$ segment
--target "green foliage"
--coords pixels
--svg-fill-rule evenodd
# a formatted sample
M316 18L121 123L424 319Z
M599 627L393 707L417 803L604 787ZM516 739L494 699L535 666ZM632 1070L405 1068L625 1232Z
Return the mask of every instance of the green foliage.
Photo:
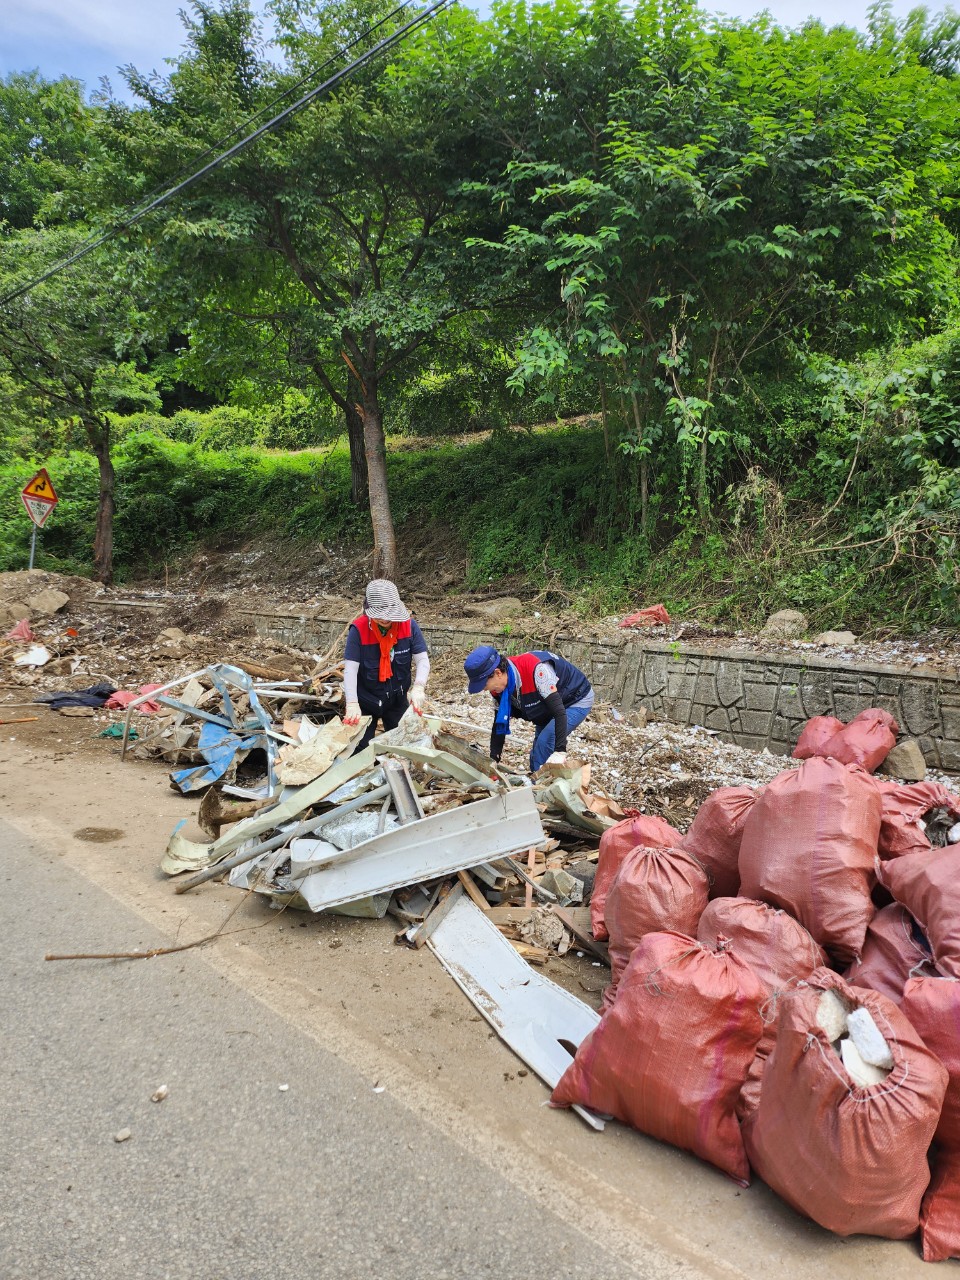
M154 564L196 539L265 527L287 537L360 539L366 512L352 503L343 421L348 417L355 464L362 431L431 438L434 448L388 455L390 503L400 524L454 531L468 552L469 582L551 582L583 608L602 611L660 596L668 606L745 622L790 603L829 623L953 619L958 607L960 340L956 237L960 226L960 16L873 5L867 33L810 22L786 32L765 15L748 23L710 18L689 1L508 1L486 21L456 9L218 171L137 230L0 314L0 478L4 503L39 459L70 490L41 544L48 564L86 564L95 487L85 445L97 452L107 506L111 439L117 442L117 553L122 570ZM0 286L16 284L76 246L94 209L107 222L135 196L168 181L390 8L380 0L270 0L264 33L245 0L197 0L186 19L186 47L166 76L127 73L138 103L83 103L77 83L11 75L0 86ZM602 408L602 430L506 429ZM0 559L20 565L27 527L0 532ZM158 413L160 387L166 405L220 402L211 410ZM483 430L492 438L454 446L448 439ZM372 504L390 519L382 482Z
M89 152L88 136L93 113L84 103L80 82L67 77L47 82L37 72L11 73L0 80L0 234L26 229L40 222L50 225L76 217L75 207L69 193L76 188L76 167L84 162Z

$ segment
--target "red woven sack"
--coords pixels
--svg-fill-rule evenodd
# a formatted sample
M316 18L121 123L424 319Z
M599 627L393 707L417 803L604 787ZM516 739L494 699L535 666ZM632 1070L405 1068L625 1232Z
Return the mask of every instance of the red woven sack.
M844 728L844 722L831 716L817 716L807 720L792 753L792 758L801 759L824 755L822 748L833 735Z
M757 792L747 787L729 787L716 790L709 795L700 807L693 822L680 843L680 847L691 852L706 869L710 883L710 898L736 897L740 882L738 865L740 846L745 822L756 801Z
M922 1254L924 1261L937 1262L960 1257L960 1152L943 1151L934 1160L933 1175L922 1205L920 1223Z
M679 846L682 838L680 833L660 817L649 815L641 815L623 821L606 830L600 838L599 857L590 904L592 933L597 940L607 939L608 934L604 919L605 906L607 894L623 860L630 851L640 845L666 848Z
M960 982L953 979L934 976L918 976L910 979L906 986L900 1007L925 1044L944 1065L948 1073L948 1084L935 1139L944 1147L960 1155Z
M763 1180L797 1210L840 1236L863 1233L901 1239L917 1230L921 1200L929 1180L927 1150L936 1128L948 1074L898 1008L879 994L848 986L838 975L821 968L807 982L783 997L775 1045L764 1070L759 1105L744 1121L743 1134L751 1165ZM854 1085L817 1019L820 998L825 990L834 989L850 1009L867 1007L889 1045L895 1067L883 1082L866 1088Z
M879 992L897 1004L901 1003L905 987L913 971L922 968L931 973L933 968L931 953L916 936L915 923L909 912L897 902L878 911L868 927L861 960L853 964L844 975L847 983Z
M759 1104L764 1070L775 1045L775 1027L766 1023L736 1104L736 1116L742 1123L754 1112ZM765 1015L769 1006L763 1006L763 1012Z
M692 855L681 849L662 849L639 846L628 854L621 866L607 897L606 912L611 968L611 982L604 992L603 1006L608 1008L615 998L618 981L643 937L649 933L670 930L684 935L695 936L700 918L708 900L708 883L706 874Z
M866 929L874 910L871 898L881 807L880 794L868 775L848 768L831 759L811 757L794 770L781 773L763 789L746 821L740 852L741 895L781 906L801 922L819 944L841 961L853 962L861 952Z
M935 808L943 808L960 818L960 798L939 783L927 782L904 785L888 780L877 778L875 782L881 794L882 808L878 852L882 860L931 849L931 843L921 824L925 814Z
M870 708L860 713L844 728L840 729L823 744L820 754L846 764L858 765L872 773L885 758L895 744L898 728L896 720L887 712L878 708Z
M737 1115L741 1119L758 1104L763 1070L774 1044L780 997L784 991L826 963L826 955L805 928L785 912L760 902L742 898L720 898L710 903L702 914L697 932L698 940L705 945L716 945L720 938L728 941L731 952L744 962L766 987L770 997L762 1008L764 1030L737 1105Z
M960 844L920 852L878 863L878 874L882 883L899 903L906 907L930 942L937 967L951 977L960 978Z
M641 942L623 976L616 1003L582 1044L551 1096L554 1106L582 1105L612 1115L651 1136L690 1151L747 1185L749 1170L734 1109L762 1030L759 1008L767 996L761 983L735 955L706 949L692 939L668 932L648 934Z
M815 970L826 964L826 955L806 929L788 914L765 903L743 898L721 898L710 903L702 913L697 931L698 940L706 946L716 946L721 938L728 941L733 954L746 963L771 994L784 989L795 981L807 978Z

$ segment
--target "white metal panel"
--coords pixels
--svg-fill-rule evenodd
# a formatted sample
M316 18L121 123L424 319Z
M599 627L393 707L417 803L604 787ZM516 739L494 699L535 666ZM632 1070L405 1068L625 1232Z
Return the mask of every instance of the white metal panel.
M296 881L300 895L314 912L422 881L434 879L537 844L545 838L533 795L529 790L502 794L426 817L362 842L323 863L323 868ZM301 865L311 860L311 846L316 842L306 839L293 841L290 853Z
M426 943L483 1016L507 1044L552 1090L573 1059L568 1044L575 1050L600 1021L598 1014L583 1002L536 971L522 957L484 913L465 896L460 896L429 936ZM593 1128L604 1129L603 1120L579 1107L574 1108Z

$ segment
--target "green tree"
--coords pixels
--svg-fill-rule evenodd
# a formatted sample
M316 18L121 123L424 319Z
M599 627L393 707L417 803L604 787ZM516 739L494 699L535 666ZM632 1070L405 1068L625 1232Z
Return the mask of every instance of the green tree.
M80 82L66 77L53 81L44 80L37 72L11 73L0 80L0 233L8 233L33 226L39 219L50 224L75 218L78 212L67 195L77 187L75 171L88 155L88 134L93 112L84 102Z
M847 355L944 314L955 299L955 241L949 225L956 179L957 97L951 85L907 51L872 47L854 31L809 24L797 33L781 31L766 20L712 25L693 5L640 4L629 16L604 0L576 15L564 1L553 9L496 11L530 34L524 47L536 50L546 125L526 129L502 180L489 188L495 202L509 205L515 220L504 239L485 245L516 276L538 267L554 278L553 316L533 327L519 354L518 382L554 378L572 369L595 370L628 408L636 432L631 445L645 457L661 435L678 468L675 477L692 476L702 518L709 518L709 454L735 446L717 409L744 388L751 373L794 344ZM600 30L617 46L619 73L597 92L595 63L586 59L585 92L569 92L582 64L569 53ZM573 26L573 35L558 37L559 13Z
M153 285L212 363L243 327L282 346L291 366L308 370L347 416L353 455L362 436L377 573L395 576L397 560L385 461L383 393L402 378L408 359L449 320L488 301L490 272L474 275L463 245L468 197L457 190L469 149L470 123L449 110L447 87L402 58L373 65L260 141L183 197L151 244ZM379 1L361 6L276 4L277 42L288 60L281 71L266 60L246 0L226 0L220 9L198 2L187 24L187 49L166 80L126 74L145 107L129 111L114 103L98 139L110 156L113 198L136 182L153 186L316 67L318 60L385 10ZM468 31L477 21L468 13L451 16L451 23ZM309 32L301 25L304 12L316 23Z
M133 361L140 344L138 333L146 329L126 282L118 279L107 256L89 256L0 308L0 408L51 419L70 419L79 424L99 465L99 493L93 561L98 579L109 583L113 573L113 518L115 510L115 480L111 449L111 412L160 407L152 379L139 371ZM24 231L0 240L0 294L7 294L34 278L77 247L78 237L72 232Z

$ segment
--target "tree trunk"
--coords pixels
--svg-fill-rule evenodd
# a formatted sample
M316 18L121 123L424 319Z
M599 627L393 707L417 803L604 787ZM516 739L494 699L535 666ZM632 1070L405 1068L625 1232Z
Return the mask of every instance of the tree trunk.
M600 394L602 427L604 443L605 458L608 469L611 468L611 451L608 418L608 412L606 388L602 374L599 381L599 388Z
M373 576L396 580L397 568L396 542L390 504L386 467L384 435L376 372L364 370L363 413L363 437L369 489L369 504L374 543Z
M643 449L644 435L644 422L642 418L636 393L632 391L630 392L635 426L638 441L641 446L640 469L641 509L641 526L644 534L648 534L649 510L649 484L647 458L646 453Z
M350 456L351 476L351 501L356 506L366 506L369 499L369 487L367 463L365 453L364 422L362 407L363 392L359 382L348 369L345 414Z
M96 577L101 583L110 584L113 578L113 519L115 511L115 474L111 456L110 423L85 424L92 449L98 461L99 473L99 493L94 546L94 568Z

